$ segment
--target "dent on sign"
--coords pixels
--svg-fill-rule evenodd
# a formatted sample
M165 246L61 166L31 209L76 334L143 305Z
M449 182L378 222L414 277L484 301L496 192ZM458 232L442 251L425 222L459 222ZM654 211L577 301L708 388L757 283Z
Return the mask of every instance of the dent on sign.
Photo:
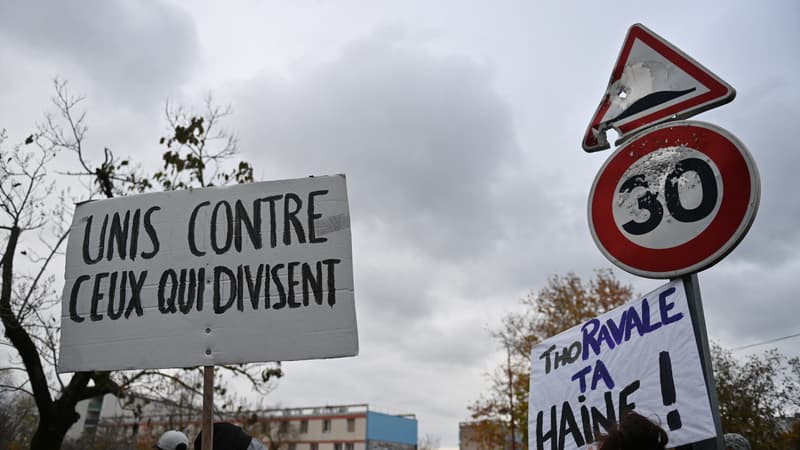
M736 91L724 81L678 48L642 25L636 23L629 30L600 103L587 128L582 144L585 151L592 152L609 148L606 131L613 128L619 135L618 145L636 133L664 121L687 118L700 112L732 101Z
M609 118L606 122L611 126L629 117L698 90L698 86L692 84L677 67L664 61L652 60L644 60L625 65L621 77L609 85L606 93L609 97L611 105L607 114Z

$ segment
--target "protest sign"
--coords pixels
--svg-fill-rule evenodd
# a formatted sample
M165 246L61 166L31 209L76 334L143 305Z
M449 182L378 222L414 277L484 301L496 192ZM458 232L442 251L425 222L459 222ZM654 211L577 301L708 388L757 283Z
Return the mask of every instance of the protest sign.
M629 411L634 410L662 426L669 435L669 448L714 437L716 433L683 283L677 279L640 298L610 311L542 342L532 349L529 409L529 446L531 450L585 449Z
M353 283L350 223L345 176L338 175L148 194L81 203L76 207L67 247L65 284L62 299L62 326L58 371L166 368L352 356L358 352Z

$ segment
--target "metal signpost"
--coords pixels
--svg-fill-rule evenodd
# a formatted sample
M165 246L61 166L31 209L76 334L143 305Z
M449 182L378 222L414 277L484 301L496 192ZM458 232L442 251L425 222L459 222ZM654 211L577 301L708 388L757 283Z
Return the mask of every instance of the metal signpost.
M634 24L629 31L600 104L588 127L582 143L585 152L593 152L610 148L604 132L612 128L619 132L618 147L597 174L589 196L588 221L592 235L601 252L613 263L624 270L643 277L681 279L685 288L717 433L716 438L694 443L683 448L723 450L721 425L697 273L717 263L735 248L753 224L760 198L760 180L755 163L743 144L732 134L715 125L701 122L679 120L731 101L735 95L733 88L677 48L642 25Z

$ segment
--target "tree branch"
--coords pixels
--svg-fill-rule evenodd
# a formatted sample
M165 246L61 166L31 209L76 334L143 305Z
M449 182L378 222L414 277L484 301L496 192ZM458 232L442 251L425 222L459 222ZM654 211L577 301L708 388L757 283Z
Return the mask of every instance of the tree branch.
M22 229L16 228L11 231L2 260L2 288L0 292L0 318L5 328L5 334L17 350L22 359L28 373L34 399L41 414L49 410L52 400L47 381L36 346L30 336L18 321L11 308L11 303L13 275L13 257Z
M31 286L21 305L18 310L18 314L21 315L34 291L38 285L39 281L44 274L52 259L57 253L58 248L60 247L68 236L70 230L67 230L60 236L55 245L50 251L44 262L40 267L31 284Z

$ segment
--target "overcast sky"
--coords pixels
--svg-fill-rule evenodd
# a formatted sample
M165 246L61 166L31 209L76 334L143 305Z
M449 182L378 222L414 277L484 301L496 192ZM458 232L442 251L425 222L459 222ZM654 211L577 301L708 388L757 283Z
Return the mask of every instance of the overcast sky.
M458 447L458 422L469 418L466 407L488 387L485 376L501 359L488 331L529 292L540 290L550 275L574 272L589 280L593 269L613 266L594 245L586 219L587 198L595 175L611 151L585 154L580 141L601 97L628 28L638 21L663 36L735 87L738 97L731 103L695 117L722 126L740 138L752 153L761 175L762 191L759 213L747 237L726 259L699 275L709 335L725 347L734 348L800 332L797 312L800 265L800 198L795 184L800 163L796 134L800 112L800 6L796 1L644 2L310 1L274 2L250 0L176 2L167 0L56 2L30 1L0 5L0 129L7 128L11 143L25 138L49 108L53 77L69 80L72 91L87 95L89 145L97 161L104 146L141 161L157 162L161 152L156 139L164 134L163 107L165 99L197 105L210 91L220 103L231 103L235 112L228 124L239 137L242 156L253 163L260 181L345 172L349 189L360 356L347 359L285 363L286 376L267 403L284 406L365 403L380 410L417 413L420 433L440 440L441 447ZM615 271L616 275L644 294L663 283ZM780 341L779 349L794 357L800 353L800 338Z

